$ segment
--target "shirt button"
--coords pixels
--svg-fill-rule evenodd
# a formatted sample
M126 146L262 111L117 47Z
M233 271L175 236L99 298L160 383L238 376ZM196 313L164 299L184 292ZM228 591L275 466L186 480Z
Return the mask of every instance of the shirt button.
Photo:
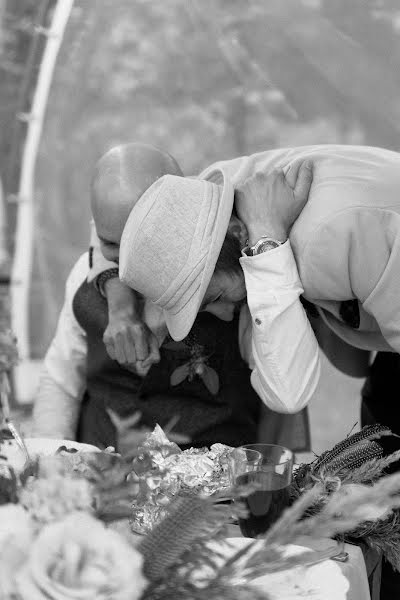
M258 318L257 319L256 317L255 322L257 325L261 325L262 321Z

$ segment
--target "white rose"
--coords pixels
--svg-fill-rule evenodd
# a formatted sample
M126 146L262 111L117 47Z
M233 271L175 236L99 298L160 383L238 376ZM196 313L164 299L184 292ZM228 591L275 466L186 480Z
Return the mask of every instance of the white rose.
M18 591L22 600L120 600L137 600L146 586L146 581L142 573L142 556L117 533L107 528L99 521L87 514L77 512L69 515L62 521L50 524L43 529L35 541L31 549L29 560L17 576Z

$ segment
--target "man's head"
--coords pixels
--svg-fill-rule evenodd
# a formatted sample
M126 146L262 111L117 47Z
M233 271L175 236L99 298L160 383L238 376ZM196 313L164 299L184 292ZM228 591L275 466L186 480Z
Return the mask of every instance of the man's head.
M245 283L239 260L247 235L244 225L233 214L234 190L229 180L223 177L223 186L211 182L170 176L165 176L152 185L142 196L130 214L121 239L120 268L120 278L127 284L154 302L163 309L167 325L173 338L178 340L184 338L190 330L199 310L206 310L225 320L231 320L235 309L246 297Z
M157 179L167 174L182 176L182 172L176 161L167 153L153 146L137 143L131 143L114 147L101 157L96 166L91 185L91 206L97 232L105 258L112 261L118 261L120 239L126 222L131 211L140 197Z

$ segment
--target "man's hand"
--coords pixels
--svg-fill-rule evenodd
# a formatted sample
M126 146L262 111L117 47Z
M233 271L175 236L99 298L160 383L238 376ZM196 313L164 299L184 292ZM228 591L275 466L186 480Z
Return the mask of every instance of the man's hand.
M141 319L141 312L138 306L137 298L134 291L129 288L116 277L107 281L104 288L107 297L109 321L103 336L103 340L110 358L141 376L145 376L152 365L160 361L158 340L149 328Z
M283 242L287 239L291 228L303 209L308 199L313 177L311 161L303 161L292 165L285 176L282 170L275 170L268 174L259 172L247 180L236 190L235 199L235 205L238 217L244 224L248 230L249 245L253 245L263 236L267 236Z
M139 321L133 322L131 312L125 313L121 311L112 316L104 333L103 340L110 358L117 361L120 365L132 370L141 376L145 376L153 364L159 362L160 356L157 339L145 323Z

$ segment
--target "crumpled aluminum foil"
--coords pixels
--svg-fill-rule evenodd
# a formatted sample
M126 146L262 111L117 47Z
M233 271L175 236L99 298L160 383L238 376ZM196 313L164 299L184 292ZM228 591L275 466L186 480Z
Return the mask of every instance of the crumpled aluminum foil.
M136 461L135 470L139 477L141 491L133 507L131 529L137 533L147 533L168 514L168 505L176 495L211 495L229 487L228 458L232 448L223 444L216 443L209 448L191 448L183 451L175 444L169 441L161 428L157 426L154 431L150 434L143 445L143 455Z

